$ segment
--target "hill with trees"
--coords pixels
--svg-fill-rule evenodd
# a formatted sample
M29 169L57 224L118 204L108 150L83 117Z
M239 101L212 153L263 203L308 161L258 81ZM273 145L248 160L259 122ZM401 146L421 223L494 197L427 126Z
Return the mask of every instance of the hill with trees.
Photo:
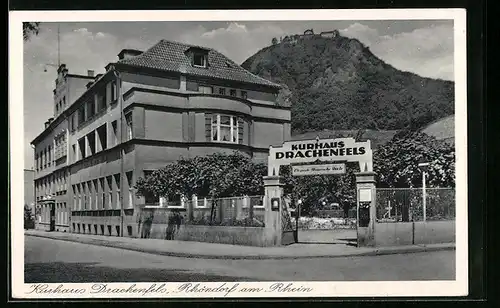
M301 134L312 131L329 130L344 130L371 129L376 131L408 129L415 130L454 113L454 82L425 78L409 72L400 71L376 57L371 51L358 40L341 36L325 37L318 35L297 36L292 40L274 41L272 45L261 50L246 60L241 66L257 75L283 85L277 104L292 104L292 135Z

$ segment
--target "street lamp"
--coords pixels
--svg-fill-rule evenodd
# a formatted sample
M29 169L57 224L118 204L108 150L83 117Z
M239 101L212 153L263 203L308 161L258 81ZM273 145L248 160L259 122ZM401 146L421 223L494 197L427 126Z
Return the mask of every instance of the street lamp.
M426 180L427 172L429 167L429 163L427 162L423 162L423 161L418 164L419 169L422 170L422 183L423 203L423 220L425 223L426 219Z

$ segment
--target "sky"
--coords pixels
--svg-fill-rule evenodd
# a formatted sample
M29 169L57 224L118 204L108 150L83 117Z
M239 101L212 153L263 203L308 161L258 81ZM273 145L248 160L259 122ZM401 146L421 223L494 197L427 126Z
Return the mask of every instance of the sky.
M214 48L240 64L261 49L271 44L271 38L303 33L305 29L313 29L315 33L337 29L341 35L357 39L370 48L375 55L389 64L400 70L412 72L425 77L454 80L453 21L440 20L354 21L248 21L208 22L116 22L68 23L42 23L40 33L24 43L23 55L24 59L24 148L25 168L33 168L33 150L29 143L43 131L44 122L53 115L53 102L52 91L55 87L56 69L54 65L58 63L58 25L60 42L60 62L66 64L70 73L85 75L90 68L97 73L104 73L106 64L116 61L118 53L125 48L145 50L161 40L165 39Z

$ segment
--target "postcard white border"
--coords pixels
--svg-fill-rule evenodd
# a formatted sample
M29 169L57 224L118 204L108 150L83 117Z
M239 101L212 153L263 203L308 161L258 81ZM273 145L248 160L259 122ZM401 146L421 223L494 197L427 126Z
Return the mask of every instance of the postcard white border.
M311 287L313 292L294 293L280 292L251 293L239 292L231 293L226 296L221 293L205 293L193 294L189 293L147 294L139 297L147 298L170 297L199 297L203 298L224 297L338 297L437 296L463 296L468 294L467 195L467 154L466 53L466 9L378 9L376 10L233 10L211 11L25 11L9 11L9 116L11 179L11 216L14 223L10 224L12 246L16 249L10 249L12 276L12 297L18 299L57 298L96 298L96 294L39 294L29 293L31 284L24 284L24 232L21 220L24 188L23 173L24 164L23 97L23 52L22 21L59 22L126 21L212 21L289 20L454 20L455 121L456 167L456 281L371 281L343 282L339 281L325 282L291 282L294 286ZM99 294L98 298L134 298L139 296L132 294ZM83 288L90 291L93 284L89 283L80 284L65 283L64 288ZM273 283L267 282L244 282L245 287L256 287L267 288ZM132 283L109 283L114 287L129 287ZM184 283L168 283L168 289L173 290ZM216 287L223 283L202 283L208 287ZM151 285L146 283L137 283L137 287ZM47 284L54 288L60 284Z

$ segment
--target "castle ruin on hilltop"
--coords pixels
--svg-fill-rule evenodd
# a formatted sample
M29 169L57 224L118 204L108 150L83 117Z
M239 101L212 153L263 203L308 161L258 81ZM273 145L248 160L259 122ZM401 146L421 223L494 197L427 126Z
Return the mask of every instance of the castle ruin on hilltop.
M314 37L335 38L339 36L340 35L338 30L326 31L320 32L319 34L315 34L313 29L306 29L303 34L298 34L287 36L283 37L285 38L280 37L280 43L295 44L297 43L299 39L310 38Z

